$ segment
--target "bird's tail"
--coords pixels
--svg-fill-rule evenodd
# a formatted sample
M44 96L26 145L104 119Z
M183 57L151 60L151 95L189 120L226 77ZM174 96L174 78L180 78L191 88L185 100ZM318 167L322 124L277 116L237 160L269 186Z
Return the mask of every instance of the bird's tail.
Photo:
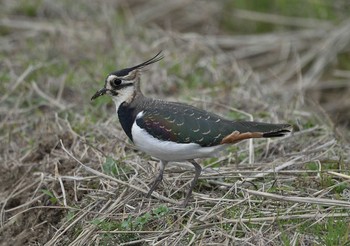
M252 138L264 138L281 137L290 134L292 126L288 124L274 124L258 122L246 121L237 121L233 123L232 129L233 127L234 131L232 133L223 138L221 142L222 144L229 143L236 143L242 140Z
M250 132L257 132L262 134L262 137L266 138L277 137L281 137L287 135L291 132L292 129L291 125L287 124L275 124L258 122L246 121L236 121L238 122L233 123L237 125L237 130L241 132L241 133Z

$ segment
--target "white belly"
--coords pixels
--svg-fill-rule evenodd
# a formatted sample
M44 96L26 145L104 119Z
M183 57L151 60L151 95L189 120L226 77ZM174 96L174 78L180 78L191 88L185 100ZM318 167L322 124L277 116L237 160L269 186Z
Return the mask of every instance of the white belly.
M141 128L134 122L132 129L133 142L138 149L161 160L166 161L180 161L193 159L198 158L203 158L211 156L226 147L225 145L221 145L210 147L202 147L198 144L194 143L177 143L169 141L162 141L150 135L148 132Z

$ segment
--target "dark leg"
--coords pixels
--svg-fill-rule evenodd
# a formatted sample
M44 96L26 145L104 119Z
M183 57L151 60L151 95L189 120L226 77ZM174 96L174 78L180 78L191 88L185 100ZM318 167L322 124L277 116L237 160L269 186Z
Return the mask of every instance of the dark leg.
M189 201L190 197L192 193L192 191L201 173L202 169L200 165L194 160L189 160L190 163L193 164L193 165L195 169L195 175L191 183L190 188L186 195L185 199L182 205L184 207L186 207Z
M165 162L161 160L159 166L159 173L155 180L154 181L152 186L146 196L148 198L150 197L153 192L157 187L162 180L163 179L163 175L165 167L167 163L168 162Z

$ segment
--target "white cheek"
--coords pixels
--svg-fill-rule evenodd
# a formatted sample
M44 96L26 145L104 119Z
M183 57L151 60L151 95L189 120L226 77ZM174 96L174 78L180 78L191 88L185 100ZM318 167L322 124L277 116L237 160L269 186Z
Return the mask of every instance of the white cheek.
M112 98L116 106L116 110L118 110L119 106L124 102L126 101L128 102L132 99L134 92L133 86L129 86L131 87L126 87L123 89L118 91L118 95L116 96L112 96Z

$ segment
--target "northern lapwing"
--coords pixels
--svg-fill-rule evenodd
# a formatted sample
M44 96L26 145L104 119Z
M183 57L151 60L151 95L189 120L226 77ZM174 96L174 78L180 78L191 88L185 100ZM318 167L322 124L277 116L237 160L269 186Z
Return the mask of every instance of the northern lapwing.
M105 94L111 96L115 104L118 117L122 127L126 134L138 149L160 160L160 170L158 175L155 179L147 195L149 198L163 178L163 173L167 163L173 161L189 161L195 167L195 174L182 206L187 205L202 168L195 160L197 158L204 158L209 157L231 144L234 144L243 140L253 138L262 138L281 137L289 133L291 126L288 124L275 124L247 121L234 121L226 119L215 114L183 103L165 101L149 98L144 96L140 89L140 85L141 69L162 59L161 51L152 58L138 65L113 72L106 77L104 87L98 91L92 96L91 101Z

